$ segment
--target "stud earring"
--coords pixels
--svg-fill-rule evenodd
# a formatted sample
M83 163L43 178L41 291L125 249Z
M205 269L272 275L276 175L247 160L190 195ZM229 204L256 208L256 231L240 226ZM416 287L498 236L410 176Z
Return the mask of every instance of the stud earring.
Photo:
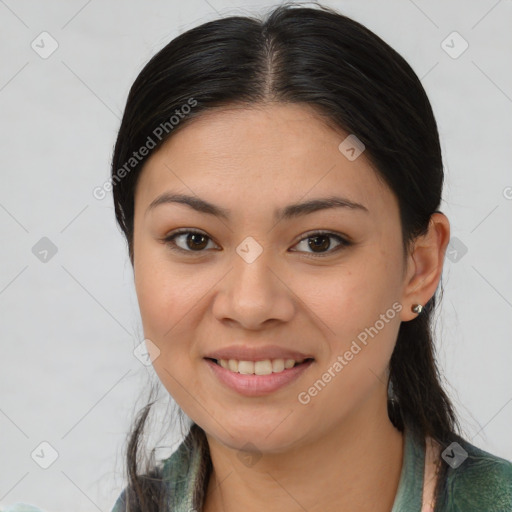
M411 307L412 312L417 313L415 314L420 314L422 312L423 308L423 306L419 304L416 304Z

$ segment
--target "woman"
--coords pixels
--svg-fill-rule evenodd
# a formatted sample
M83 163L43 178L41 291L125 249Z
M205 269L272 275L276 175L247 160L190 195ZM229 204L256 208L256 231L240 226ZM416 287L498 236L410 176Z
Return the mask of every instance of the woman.
M461 437L452 405L442 388L434 357L431 322L450 233L448 218L438 210L442 196L443 168L437 125L423 86L403 58L367 28L327 7L307 8L290 5L278 7L264 20L233 16L201 25L177 37L152 58L131 87L114 152L112 178L116 218L127 240L148 352L160 381L192 423L186 438L172 456L141 474L136 463L149 404L138 418L128 448L129 482L112 511L268 510L291 511L512 511L512 463L480 450Z

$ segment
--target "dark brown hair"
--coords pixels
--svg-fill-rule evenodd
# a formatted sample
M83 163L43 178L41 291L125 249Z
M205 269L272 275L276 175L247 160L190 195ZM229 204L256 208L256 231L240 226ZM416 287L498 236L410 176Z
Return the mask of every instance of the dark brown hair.
M416 237L426 232L432 215L440 206L444 175L438 130L430 103L419 79L407 62L384 41L364 26L332 9L316 4L312 8L286 3L275 8L263 19L239 16L227 17L206 23L179 35L158 52L141 71L130 90L115 147L112 164L113 194L117 221L126 238L132 265L133 259L134 198L138 178L148 156L127 168L134 151L144 146L154 145L149 154L196 117L209 110L238 104L248 106L273 102L303 104L314 108L328 124L356 136L366 146L365 153L377 172L395 195L399 205L405 256ZM444 391L435 361L432 324L436 296L434 295L417 318L401 324L389 367L394 400L389 402L389 416L396 427L402 430L405 426L422 439L429 436L446 445L458 426L452 405ZM158 472L141 475L137 463L141 435L151 403L138 416L130 438L127 459L130 510L158 511ZM198 428L191 431L191 443L204 442L204 432Z

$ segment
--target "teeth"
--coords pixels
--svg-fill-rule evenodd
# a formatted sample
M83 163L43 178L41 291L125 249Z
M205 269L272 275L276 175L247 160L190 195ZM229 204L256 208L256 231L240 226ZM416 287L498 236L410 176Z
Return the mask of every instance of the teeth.
M221 359L217 361L222 367L231 371L243 374L270 375L268 374L281 372L285 369L293 368L297 362L298 365L304 361L296 361L293 359L280 359L256 361L240 361L232 359L227 360Z

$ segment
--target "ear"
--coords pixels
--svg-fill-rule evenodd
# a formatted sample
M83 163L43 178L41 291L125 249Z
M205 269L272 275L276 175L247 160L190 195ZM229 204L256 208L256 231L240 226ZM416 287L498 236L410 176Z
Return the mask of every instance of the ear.
M412 250L407 259L407 269L403 284L401 321L410 321L419 315L411 311L411 307L415 304L425 305L434 294L441 278L445 253L450 237L450 224L444 213L436 212L431 217L429 224L428 232L416 239Z

